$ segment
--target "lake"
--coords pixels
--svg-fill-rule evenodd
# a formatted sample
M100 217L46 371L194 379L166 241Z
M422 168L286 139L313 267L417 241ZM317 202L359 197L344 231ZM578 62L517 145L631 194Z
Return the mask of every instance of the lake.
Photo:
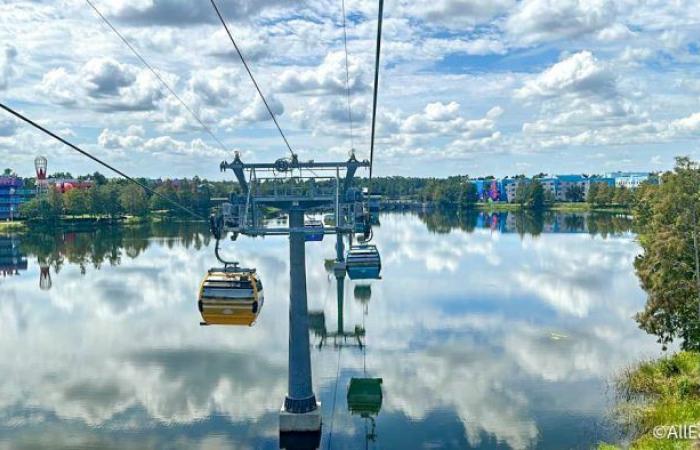
M349 344L340 348L330 337L338 329L339 309L335 277L325 260L334 258L334 237L307 244L308 302L315 326L311 335L314 390L322 403L323 429L321 448L448 449L591 448L597 441L618 439L618 433L608 420L614 396L609 382L625 365L662 353L654 338L639 330L632 316L643 308L645 297L634 274L633 260L640 251L628 218L607 215L555 214L533 217L510 214L430 214L383 214L373 236L382 254L382 278L368 284L346 280L343 292L343 330L351 334L362 326L365 348L350 345L354 338L335 340ZM245 238L223 244L223 253L258 271L265 288L265 304L253 327L202 327L195 300L205 270L217 265L206 227L197 224L154 225L44 234L0 235L0 449L279 448L278 413L287 389L289 268L287 237ZM379 414L349 412L347 390L352 377L381 377L383 398Z

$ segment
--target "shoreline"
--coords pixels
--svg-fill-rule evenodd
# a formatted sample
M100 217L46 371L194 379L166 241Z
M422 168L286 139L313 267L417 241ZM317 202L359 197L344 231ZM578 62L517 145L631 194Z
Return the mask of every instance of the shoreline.
M63 218L53 225L45 222L20 220L0 222L0 232L15 231L26 231L32 228L39 228L52 227L59 230L70 230L84 227L109 226L133 226L162 223L206 223L206 221L177 217L170 217L160 214L155 214L147 216L125 216L116 218L83 216ZM584 213L631 214L631 209L619 207L595 207L586 203L555 203L544 208L539 212ZM513 203L478 203L468 208L461 208L453 206L446 207L454 211L476 211L492 213L499 212L518 212L531 213L537 211L530 208L525 208ZM426 203L421 206L416 205L406 206L396 209L381 209L382 212L419 212L432 211L439 208L435 203Z

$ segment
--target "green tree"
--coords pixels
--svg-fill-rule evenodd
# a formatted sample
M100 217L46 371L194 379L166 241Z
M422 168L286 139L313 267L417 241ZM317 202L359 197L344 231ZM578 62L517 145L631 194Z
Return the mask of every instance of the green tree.
M540 181L534 178L528 187L528 206L535 210L541 210L544 206L544 190L542 185Z
M156 188L155 191L161 195L169 199L176 200L177 198L177 193L171 182L167 181ZM156 195L152 195L150 201L150 206L152 210L169 210L174 207L172 204L160 196Z
M106 184L108 180L107 179L104 175L97 171L93 173L91 177L98 186Z
M120 204L126 213L135 216L144 216L148 212L149 200L143 188L130 183L123 188L121 190L119 198Z
M624 187L625 186L621 186L614 189L613 198L613 204L621 206L631 206L633 199L633 195L631 190Z
M14 173L12 169L10 168L5 168L3 174L5 176L10 176Z
M86 190L78 189L71 189L63 195L64 206L67 214L72 215L83 215L91 212L90 198L88 193Z
M538 179L534 179L528 182L524 181L520 182L516 190L516 202L523 208L538 210L540 210L544 207L545 199L544 189L541 183Z
M515 203L519 204L522 207L526 207L528 201L529 191L529 187L527 182L523 180L516 182L518 183L516 188Z
M461 206L469 208L474 206L478 200L478 196L476 186L473 182L467 182L462 191L462 197L460 202Z
M122 215L123 211L120 200L121 189L119 184L111 182L106 185L95 187L101 191L98 195L103 204L102 209L104 214L114 219L119 217Z
M700 169L697 163L685 157L677 159L674 171L664 174L661 185L654 189L654 194L650 195L650 190L644 189L636 203L635 212L641 218L639 240L644 252L635 261L636 272L648 296L644 311L636 316L641 329L658 336L660 342L665 345L679 338L684 349L700 350L700 235Z
M52 189L50 189L46 196L36 197L27 202L20 205L20 214L28 220L45 223L54 224L60 221L64 208L62 194Z
M590 185L587 199L588 203L598 207L612 205L614 198L614 187L606 183L602 182L595 182Z
M583 187L577 184L573 184L568 187L566 191L566 200L573 202L580 202L584 200L585 193Z

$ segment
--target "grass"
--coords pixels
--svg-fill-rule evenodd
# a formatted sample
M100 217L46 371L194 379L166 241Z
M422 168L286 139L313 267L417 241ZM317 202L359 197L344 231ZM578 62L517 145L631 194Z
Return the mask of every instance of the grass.
M584 202L557 202L553 204L544 206L546 210L561 212L597 212L620 213L628 213L631 211L628 208L616 206L600 207L596 207ZM507 211L511 212L523 209L519 204L515 203L495 202L491 203L483 202L476 203L476 209L490 212L499 211Z
M631 209L621 206L594 206L588 203L582 202L558 202L549 207L550 210L562 212L588 212L586 211L595 212L622 213L629 213Z
M521 208L521 206L515 203L496 202L490 203L480 202L476 204L476 208L480 210L489 211L519 211Z
M16 231L26 229L26 225L24 222L18 221L13 221L11 222L7 221L4 221L0 222L0 230L5 231Z
M689 440L657 439L651 434L654 427L662 425L697 425L700 421L700 352L681 352L676 354L653 361L644 362L624 372L616 382L616 391L620 400L615 414L630 433L632 440L630 448L638 450L655 449L692 449L693 442ZM608 444L600 444L598 450L609 450L617 448Z

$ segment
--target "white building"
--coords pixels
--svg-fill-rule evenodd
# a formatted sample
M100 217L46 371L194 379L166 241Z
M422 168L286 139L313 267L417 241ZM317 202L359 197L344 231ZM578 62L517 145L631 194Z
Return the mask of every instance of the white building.
M641 184L645 182L649 181L650 177L649 173L641 172L615 172L607 174L606 173L606 177L613 178L615 181L615 186L619 187L623 187L629 189L635 189Z

